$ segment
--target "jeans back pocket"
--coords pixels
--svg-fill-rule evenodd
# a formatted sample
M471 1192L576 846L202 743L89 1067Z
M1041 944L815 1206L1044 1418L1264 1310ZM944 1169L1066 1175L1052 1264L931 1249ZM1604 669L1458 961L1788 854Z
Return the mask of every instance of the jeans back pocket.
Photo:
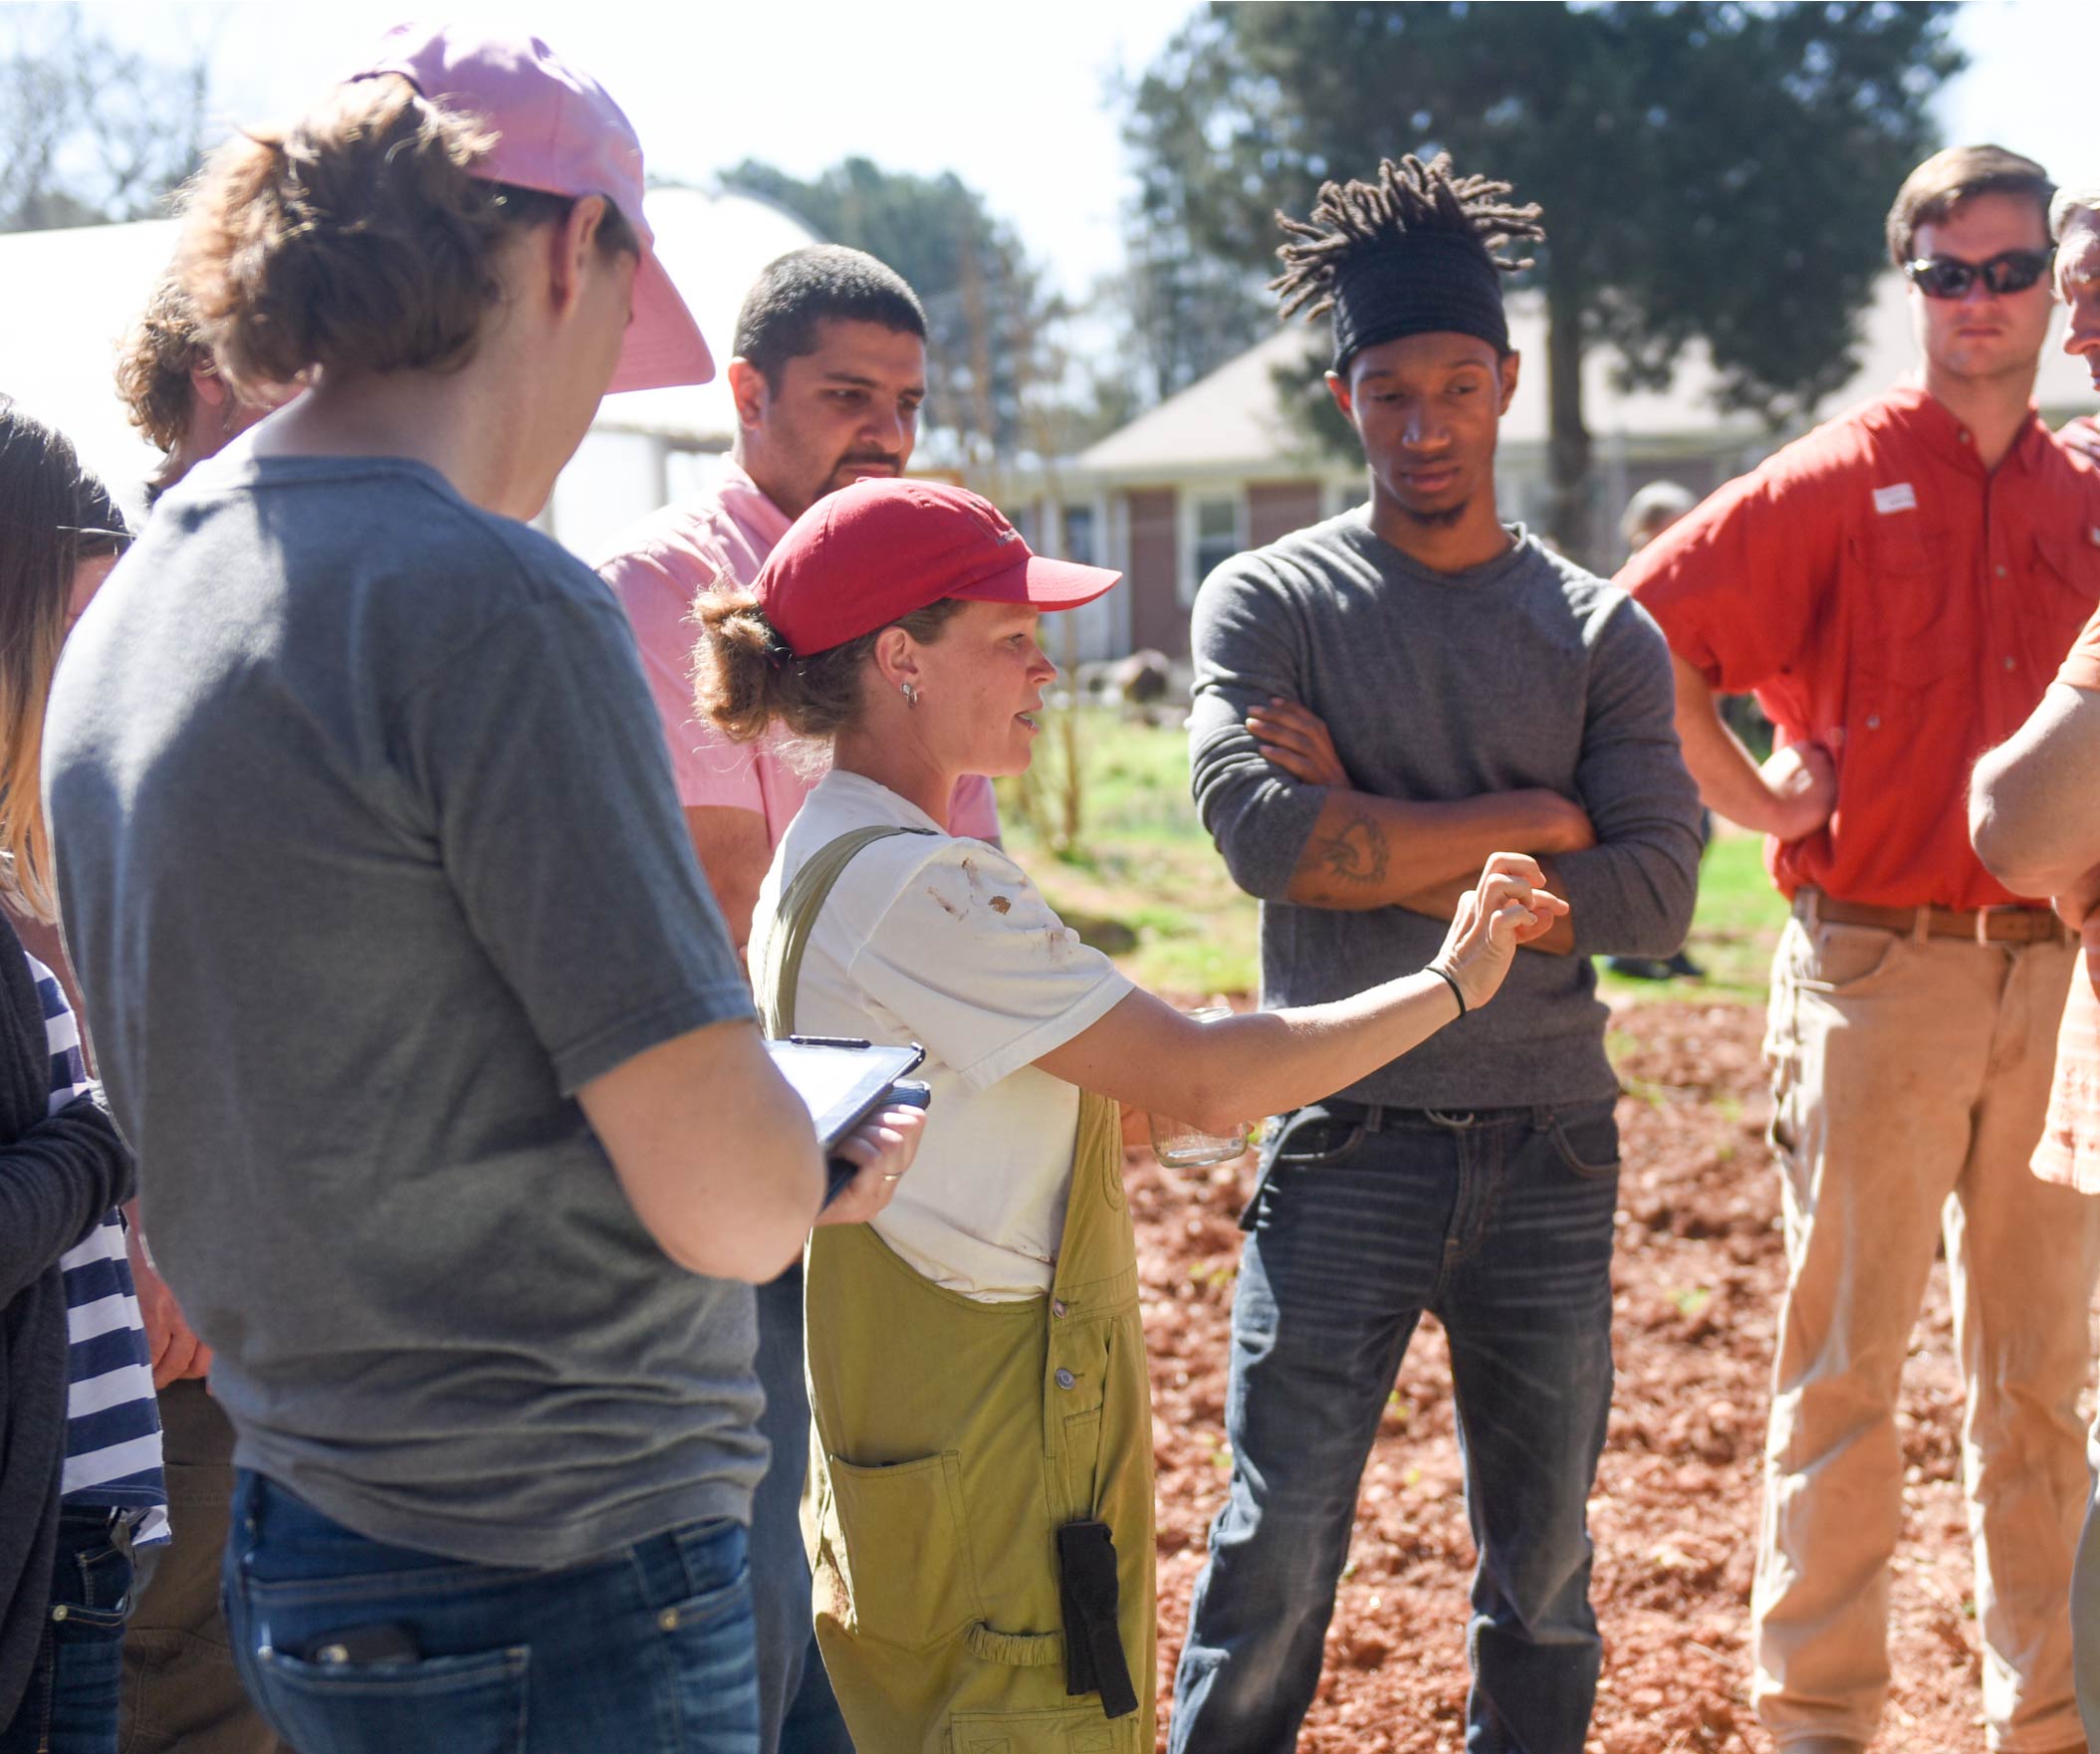
M272 1648L239 1652L243 1676L275 1731L303 1754L400 1754L403 1750L442 1749L447 1754L522 1754L527 1744L529 1649L514 1646L483 1652L398 1662L318 1663Z

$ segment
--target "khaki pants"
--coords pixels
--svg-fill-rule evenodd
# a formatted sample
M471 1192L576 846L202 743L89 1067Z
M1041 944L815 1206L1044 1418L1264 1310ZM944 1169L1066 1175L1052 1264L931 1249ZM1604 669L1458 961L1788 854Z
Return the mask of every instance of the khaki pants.
M1943 1228L1967 1401L1963 1435L1989 1747L2016 1754L2078 1744L2067 1607L2071 1559L2088 1486L2077 1403L2091 1360L2086 1316L2100 1254L2100 1202L2033 1179L2027 1166L2040 1132L2073 952L2059 945L2007 947L1798 920L1789 922L1775 960L1766 1050L1774 1074L1773 1140L1782 1163L1789 1279L1778 1324L1764 1500L1752 1613L1758 1661L1752 1698L1778 1744L1814 1733L1870 1741L1887 1695L1887 1575L1902 1523L1902 1464L1894 1417L1903 1360Z

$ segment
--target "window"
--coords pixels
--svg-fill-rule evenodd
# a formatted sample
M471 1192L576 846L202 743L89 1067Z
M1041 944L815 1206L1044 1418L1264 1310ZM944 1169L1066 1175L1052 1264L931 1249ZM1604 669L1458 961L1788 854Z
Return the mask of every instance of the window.
M1062 544L1060 557L1084 564L1100 564L1096 533L1094 510L1090 505L1067 505L1061 509Z
M1192 602L1194 590L1213 569L1240 550L1242 545L1239 495L1199 497L1194 504L1194 541L1187 601Z

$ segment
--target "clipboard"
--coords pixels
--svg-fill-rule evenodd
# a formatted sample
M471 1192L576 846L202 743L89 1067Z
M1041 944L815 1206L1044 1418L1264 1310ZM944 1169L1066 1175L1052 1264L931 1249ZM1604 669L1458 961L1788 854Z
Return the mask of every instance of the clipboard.
M924 1108L927 1093L922 1086L894 1087L925 1060L925 1050L916 1043L903 1046L878 1045L855 1039L794 1036L765 1042L775 1065L809 1108L817 1134L830 1164L826 1204L855 1173L853 1167L829 1156L833 1147L876 1110L895 1100Z

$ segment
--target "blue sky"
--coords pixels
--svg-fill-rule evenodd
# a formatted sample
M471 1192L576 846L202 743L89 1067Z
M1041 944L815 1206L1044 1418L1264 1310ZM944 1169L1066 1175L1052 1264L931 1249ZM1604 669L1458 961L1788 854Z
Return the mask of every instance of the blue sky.
M642 9L607 0L592 5L550 3L455 11L530 27L599 78L633 118L653 170L698 181L749 154L806 175L856 151L898 170L961 172L1015 225L1060 285L1076 296L1119 261L1119 212L1130 189L1109 89L1118 72L1139 73L1192 9L1189 0L1061 0L1050 7L999 0L893 0L881 7L827 0ZM1974 65L1946 94L1942 111L1951 139L1991 139L2040 159L2061 180L2100 179L2100 112L2092 0L1971 0L1958 29ZM205 49L226 122L260 118L296 108L348 65L385 27L415 8L412 0L333 0L327 7L242 0L147 5L134 0L91 0L81 10L118 40L166 53Z

